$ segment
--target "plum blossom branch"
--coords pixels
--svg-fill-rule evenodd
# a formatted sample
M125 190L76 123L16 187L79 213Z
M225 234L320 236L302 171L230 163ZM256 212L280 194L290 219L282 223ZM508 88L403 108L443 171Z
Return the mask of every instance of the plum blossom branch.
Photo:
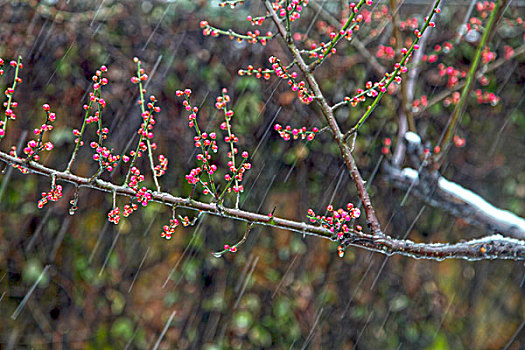
M380 84L383 84L379 88L380 90L372 104L367 107L367 110L355 125L345 135L345 139L346 139L358 130L376 108L384 94L386 93L389 86L393 81L401 83L400 73L406 73L408 69L407 70L406 64L412 55L412 53L420 48L419 43L418 45L420 39L428 27L432 27L436 26L432 20L433 15L440 12L439 8L440 0L436 0L429 15L427 17L421 30L416 29L414 33L416 37L409 49L403 48L400 53L404 55L400 62L396 63L394 71L383 78Z
M499 235L495 235L453 244L443 243L418 243L408 240L401 240L390 237L364 233L352 228L339 243L344 246L354 246L388 255L399 255L434 260L439 260L455 258L471 260L483 260L502 259L525 260L525 241L506 237ZM329 228L322 227L262 214L246 211L239 209L224 207L219 210L215 204L201 202L185 198L177 197L165 192L153 192L151 200L170 206L177 206L232 219L239 220L254 224L269 226L303 234L334 240L334 235ZM121 186L99 179L92 179L75 175L65 171L57 171L32 161L28 162L25 160L0 151L0 160L8 164L25 168L28 172L53 178L54 183L58 181L69 182L78 187L85 187L100 191L113 193L114 196L135 197L136 193L133 189L126 186Z
M22 59L20 55L17 61L11 61L10 64L15 70L13 82L12 86L6 89L5 94L8 99L4 104L5 110L3 119L0 123L0 141L5 135L8 121L11 120L16 119L16 115L13 110L13 108L16 108L19 103L13 100L13 95L16 89L17 84L21 84L22 80L19 76L19 70L23 68ZM0 57L0 68L3 66L4 62ZM4 71L5 70L1 69L0 70L0 76L3 75Z
M461 93L461 98L459 102L456 106L447 124L447 127L439 142L439 146L441 150L445 151L445 149L449 144L458 122L464 110L466 100L472 89L478 67L480 62L481 54L491 35L493 29L493 25L497 22L497 18L502 14L501 8L503 8L507 0L498 0L495 4L487 23L482 37L474 56L467 77L465 84ZM438 159L442 157L446 152L438 153Z
M303 74L311 90L317 99L314 99L318 105L322 114L326 121L340 150L342 156L346 166L356 186L360 198L363 204L367 220L367 223L374 235L383 236L382 232L363 179L357 167L357 165L346 142L334 115L333 109L329 105L320 88L315 78L308 67L296 46L292 43L288 43L287 45L290 52L293 56L299 68ZM267 9L271 14L274 22L283 38L286 38L286 30L268 0L265 3Z

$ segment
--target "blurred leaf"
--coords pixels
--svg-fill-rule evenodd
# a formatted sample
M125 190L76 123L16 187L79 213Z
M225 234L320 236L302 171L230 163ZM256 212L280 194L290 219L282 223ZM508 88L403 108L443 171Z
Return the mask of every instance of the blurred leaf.
M127 341L131 338L133 334L133 330L134 326L132 321L127 318L123 317L120 317L112 324L111 331L112 336L119 338L121 338Z

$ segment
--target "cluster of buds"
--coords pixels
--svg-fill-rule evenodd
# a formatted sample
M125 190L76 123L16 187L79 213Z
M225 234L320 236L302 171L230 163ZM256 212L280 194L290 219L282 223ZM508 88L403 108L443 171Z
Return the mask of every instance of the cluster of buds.
M255 69L252 65L248 65L247 69L245 70L241 69L238 71L238 75L241 76L247 75L248 76L254 76L259 79L264 78L265 80L269 80L271 76L271 73L275 73L275 71L274 70L259 68Z
M191 128L195 126L196 114L197 116L198 111L198 107L192 107L190 101L191 93L192 93L190 89L185 89L184 91L180 90L176 90L176 96L180 97L184 97L183 105L186 110L186 111L190 112L189 116L188 117L188 126Z
M288 16L290 21L292 22L300 18L300 13L303 9L303 7L308 5L309 0L291 0L286 6L282 1L278 1L272 2L273 9L280 17L285 18Z
M434 45L433 51L427 54L423 54L421 57L422 62L434 63L438 61L438 56L440 53L447 54L451 52L453 48L453 44L449 42L444 42L442 45L438 44Z
M247 15L247 21L248 21L253 25L261 26L264 22L267 17L268 16L253 17L249 15L248 17Z
M340 245L337 248L338 252L338 256L341 258L345 257L344 256L344 247Z
M361 102L365 102L367 97L376 98L379 94L379 92L383 93L387 92L388 88L387 81L391 75L390 73L386 73L384 78L378 82L373 83L372 81L368 81L365 85L366 90L360 88L356 89L356 94L352 97L346 97L343 99L353 107L357 106ZM401 83L401 76L397 76L393 79L397 84ZM400 67L400 71L406 72L406 67Z
M357 89L357 94L352 97L345 97L344 101L353 107L357 105L358 103L367 100L365 95L376 98L376 102L381 98L383 94L387 92L391 94L397 90L396 86L392 85L392 81L399 85L402 81L401 74L405 73L409 70L406 65L412 56L413 52L419 50L420 46L418 43L424 32L428 27L434 27L435 23L430 21L433 15L440 13L440 8L434 7L431 17L425 17L425 23L420 31L419 29L413 30L416 38L412 43L410 48L402 48L401 53L402 57L400 61L395 63L394 66L395 70L390 73L387 72L383 78L379 82L373 83L370 81L366 83L366 90L361 89ZM364 116L366 118L373 110L372 106L368 106L367 111Z
M50 107L47 103L42 106L46 114L46 122L39 128L33 130L35 136L38 136L38 140L30 140L27 145L23 150L26 155L27 155L27 159L33 159L37 161L39 160L39 152L43 150L47 150L48 151L52 150L54 146L52 142L43 142L43 136L46 131L52 131L53 127L52 123L55 121L56 117L55 113L50 112Z
M238 250L236 245L231 246L227 244L225 244L224 247L224 251L228 251L234 253L238 251L236 250Z
M149 75L145 74L145 70L141 68L138 72L138 76L132 76L130 79L133 84L137 84L142 81L143 82L147 81ZM134 60L135 63L139 63L139 61L137 57L135 57Z
M39 160L39 154L38 156L39 151L43 150L47 150L47 151L51 150L55 146L50 142L42 143L41 141L31 140L30 140L27 145L24 149L24 153L28 156L28 159L33 159L37 161Z
M447 67L443 64L441 62L438 66L439 71L439 75L442 77L447 76L447 88L451 88L455 86L459 83L459 78L465 78L467 73L465 71L461 71L452 66Z
M14 60L10 61L10 65L15 69L15 75L14 80L12 86L6 88L5 94L8 99L3 105L5 109L5 112L3 120L0 120L0 138L4 138L7 124L7 121L16 119L16 115L14 109L18 106L18 102L13 100L13 95L15 91L17 84L22 83L22 79L18 76L19 70L23 68L20 56L18 62ZM4 60L0 58L0 75L3 75L4 71L2 68L4 63Z
M80 130L74 128L72 132L75 137L74 142L76 143L74 144L78 144L83 147L84 141L81 140L81 138L82 134Z
M218 150L218 146L216 140L217 136L215 132L208 133L206 132L201 132L197 120L197 114L199 110L197 107L192 106L190 101L191 93L190 89L183 90L177 90L176 95L180 97L184 97L183 106L190 113L188 117L188 125L190 128L194 128L196 134L194 137L194 146L201 152L197 152L196 158L201 165L191 170L189 174L185 176L186 181L191 185L195 185L199 183L203 186L203 194L207 195L209 194L216 195L215 186L212 175L217 171L217 166L210 162L212 157L211 153L216 153ZM202 179L201 176L203 173L208 175L208 181Z
M461 148L465 146L466 142L465 138L463 138L457 135L454 135L453 140L454 145L459 148Z
M504 49L503 58L504 56L505 60L509 60L510 59L514 56L515 52L513 48L510 46L506 45L505 44Z
M487 48L486 48L482 51L481 56L483 64L488 64L496 59L496 53L489 50L488 46Z
M177 226L180 224L178 219L174 218L172 219L170 219L169 225L165 225L163 226L163 230L161 233L161 237L167 239L167 240L171 239L172 235L175 231Z
M405 30L413 30L418 28L418 19L415 17L411 17L413 18L409 18L406 20L401 22L399 25L400 30L404 31Z
M412 111L413 113L417 113L419 112L421 107L426 107L428 104L428 98L426 95L422 95L419 99L415 99L412 104Z
M238 153L238 149L235 145L239 140L237 136L231 131L231 120L234 115L234 111L227 108L227 104L231 101L227 89L222 89L222 96L218 96L216 100L215 107L224 112L225 121L221 123L220 128L228 133L224 138L224 141L230 145L230 149L227 155L229 160L227 164L230 172L225 175L225 180L228 181L227 190L229 194L232 191L236 193L243 192L245 187L239 183L243 182L243 173L251 168L251 164L247 162L249 155L247 151L243 151L241 154L242 159L241 164L237 167L235 157ZM233 186L229 186L232 184L233 182Z
M133 212L137 210L138 208L137 204L133 203L128 204L124 205L123 216L126 217L130 216Z
M199 167L197 168L191 169L190 173L184 177L187 180L188 184L194 185L198 183L200 180L200 175L202 171L203 170Z
M278 58L271 56L268 61L272 64L272 69L274 70L276 75L283 80L287 80L289 85L293 91L297 92L299 98L302 103L308 104L312 102L314 98L314 94L306 88L306 83L303 81L297 82L297 72L290 72L283 66Z
M444 99L443 101L443 105L446 107L450 106L451 105L455 105L458 103L459 103L461 96L460 92L456 91L454 91L451 95L451 96Z
M116 155L112 154L110 150L105 147L101 147L98 143L93 141L89 144L91 148L95 149L96 153L93 156L93 160L98 161L100 165L103 169L107 169L110 172L116 167L120 159L120 155Z
M245 187L240 183L243 179L243 175L247 170L251 169L251 163L247 163L246 160L249 156L248 152L244 151L242 154L243 161L240 166L236 168L233 161L229 160L228 164L231 174L225 174L224 179L230 183L235 180L235 184L227 189L228 193L232 191L236 193L243 192Z
M314 42L315 43L311 43L310 47L309 56L310 58L314 58L323 59L326 55L328 48L329 44L322 42L318 44ZM350 40L352 36L353 32L351 28L346 31L347 35L347 39ZM331 38L335 38L336 35L335 32L331 32L330 35ZM336 53L336 49L332 47L331 52L332 53Z
M393 60L395 57L395 50L391 47L389 46L379 45L378 50L376 54L376 57L384 59Z
M316 63L320 63L330 55L335 53L336 49L335 47L342 38L346 38L349 42L353 38L353 34L360 29L360 23L364 21L366 22L371 20L371 16L369 12L366 13L366 16L359 12L364 4L371 6L374 0L367 0L365 1L359 1L358 3L350 2L349 7L350 15L342 27L337 31L332 27L328 35L331 40L327 43L322 42L318 45L314 43L310 52L310 57L317 58Z
M328 205L326 209L330 214L327 216L316 215L312 209L308 209L307 217L310 221L330 230L333 235L333 238L339 241L343 239L345 234L349 233L351 229L349 225L352 220L359 218L360 214L360 210L354 207L353 203L348 203L345 210L341 208L336 210L335 211L332 205Z
M158 113L161 111L160 107L156 106L155 105L156 100L155 96L150 96L149 101L146 105L147 109L144 110L141 115L143 121L137 132L141 137L141 139L147 139L151 140L154 135L152 130L156 122L154 118L154 113ZM143 101L139 101L139 105L143 103Z
M136 158L140 158L148 149L155 150L157 149L157 144L150 141L154 138L153 128L156 122L154 118L154 113L158 113L161 111L160 107L155 106L156 99L155 96L150 96L145 108L141 114L142 122L137 132L140 137L136 149L131 151L128 157L125 155L122 157L124 162L128 162L132 157L133 161L131 165L133 168ZM164 174L167 168L167 158L163 155L159 155L160 165L152 166L154 169L154 176L158 177ZM138 83L143 81L148 78L143 69L139 69L139 74ZM145 100L141 99L137 103L143 107ZM145 93L145 89L142 89L141 93ZM131 171L132 174L137 171ZM136 187L130 184L130 187ZM153 159L149 159L152 163Z
M283 140L288 141L292 139L296 140L300 138L304 140L304 138L311 142L319 131L318 127L313 127L311 131L310 131L304 126L298 129L292 127L288 125L284 128L279 124L275 124L274 129L278 132L280 136Z
M152 198L151 191L146 188L147 187L141 187L137 192L135 196L136 196L137 201L141 203L144 207L148 205L148 203Z
M99 107L93 115L89 115L86 119L86 123L98 122L100 117L100 110L106 107L107 103L104 99L100 97L100 91L101 87L107 85L109 82L107 78L102 75L108 72L107 66L103 65L95 73L92 77L93 85L92 83L93 91L89 93L89 105L83 105L84 110L89 111L93 102Z
M144 181L145 178L137 167L133 166L130 170L131 174L128 184L128 186L136 191L138 191L138 187L140 183Z
M42 192L42 197L38 202L37 206L39 207L37 208L43 208L46 203L47 205L48 201L51 201L55 202L58 201L62 196L62 186L60 185L55 185L53 184L50 191L48 192Z
M92 85L93 91L89 91L89 103L83 105L83 109L86 113L84 118L85 124L97 123L99 126L97 133L99 136L99 142L101 145L102 140L106 138L109 131L105 128L101 129L101 118L102 110L106 107L107 103L101 96L102 87L108 84L109 82L107 78L102 76L108 72L108 68L103 64L95 73L92 77ZM82 141L84 130L84 125L83 123L81 130L73 129L74 141L76 145L72 159L74 159L78 150L78 147L84 146L84 141ZM91 114L92 109L95 111Z
M140 170L135 166L137 158L141 158L146 151L148 155L154 181L158 192L161 189L157 178L166 172L168 161L164 155L159 155L159 165L155 165L152 151L157 149L157 144L151 141L154 136L153 129L156 122L154 115L161 112L161 108L155 105L157 101L155 96L151 95L146 101L144 97L147 92L143 85L148 78L148 76L143 68L141 68L141 61L135 56L133 60L137 65L137 74L131 78L132 83L138 84L140 97L137 102L141 109L141 114L142 122L137 132L139 139L136 148L129 153L129 156L123 155L122 160L127 163L131 158L131 163L124 183L136 192L136 199L145 207L151 199L151 192L144 187L139 189L139 183L144 181L144 175L140 175Z
M118 224L120 220L120 211L118 207L114 207L108 214L108 220L113 223L116 224Z
M27 174L29 171L28 169L24 167L13 163L12 166L17 169L23 174ZM18 157L17 154L17 148L16 146L12 146L9 152L10 155L20 160L23 158Z
M490 104L491 106L495 106L499 103L500 99L495 93L491 92L484 92L484 93L479 89L478 89L474 91L477 99L477 103L480 104Z
M93 84L92 85L93 90L89 94L89 104L84 104L83 108L86 112L85 120L86 124L97 123L100 121L101 115L101 111L106 107L107 103L101 96L101 87L107 85L109 82L107 78L102 75L108 72L107 67L103 65L95 73L92 77ZM75 141L77 143L80 141L78 139L82 135L78 130L74 130L74 134L77 138ZM93 115L89 114L93 106L95 106Z
M141 152L147 151L148 147L147 143L154 138L153 129L156 122L153 114L161 112L161 107L154 105L157 101L155 96L151 95L148 101L145 101L143 97L147 90L141 86L146 80L147 82L148 76L143 68L140 68L141 61L135 56L133 60L138 66L137 76L132 76L131 81L135 84L139 84L140 92L140 98L138 103L142 110L141 116L142 118L142 122L137 132L139 134L140 138L139 144L136 152L138 157L142 156ZM155 150L157 147L155 143L150 143L151 149ZM131 157L135 157L134 153L130 152ZM146 142L143 140L149 140Z
M216 153L218 149L216 140L218 135L214 132L209 133L200 131L197 119L198 108L192 106L190 100L191 90L187 89L185 91L179 90L176 93L177 96L184 97L183 106L190 114L188 118L189 122L189 126L195 130L194 145L199 151L196 156L200 166L191 170L189 174L185 176L186 180L189 184L195 185L200 183L203 187L202 192L206 195L211 194L220 201L226 192L230 193L232 190L236 193L242 192L245 188L239 183L242 181L244 172L251 168L251 164L246 162L248 156L248 152L242 152L242 161L240 165L236 165L235 155L239 153L238 148L234 145L240 140L232 131L230 122L234 115L233 111L228 109L227 105L230 99L226 89L222 89L222 95L216 98L215 107L224 112L225 119L219 127L227 133L224 138L225 142L230 145L230 149L227 155L229 172L225 176L227 184L223 190L222 194L217 193L217 189L213 180L213 175L218 169L216 165L211 163L212 153ZM203 175L208 178L203 180Z
M259 30L249 31L245 34L236 33L232 29L226 30L219 29L212 26L206 21L200 21L200 27L202 28L204 36L208 36L217 37L221 35L227 35L231 40L235 39L239 41L239 42L246 41L253 44L259 43L263 45L263 46L267 44L268 40L272 38L273 33L269 31L265 34L261 33Z
M188 216L180 217L179 215L180 221L181 219L181 224L185 227L192 225L195 223L195 219L192 223L192 220L191 222Z
M218 147L216 141L216 133L212 132L208 134L207 132L203 132L199 136L195 136L194 139L194 147L199 148L203 147L211 149L214 154L218 151Z
M159 164L154 167L155 176L159 177L165 174L167 169L168 162L168 158L161 154L161 155L158 156Z
M383 155L387 155L390 154L390 150L392 142L390 138L384 138L383 141L383 145L381 148L381 152Z
M435 54L428 54L430 55L425 54L421 56L421 61L423 62L434 63L438 60L438 56Z

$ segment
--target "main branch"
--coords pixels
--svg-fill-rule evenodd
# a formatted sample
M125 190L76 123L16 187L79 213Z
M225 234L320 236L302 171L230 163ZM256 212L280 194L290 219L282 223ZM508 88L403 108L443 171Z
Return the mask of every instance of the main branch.
M385 236L371 235L356 231L351 231L348 237L342 244L354 246L388 255L403 255L415 258L438 260L449 258L458 258L470 260L502 259L525 260L525 241L505 237L497 235L454 244L442 243L415 243L409 240L400 240ZM208 213L214 215L247 222L254 224L264 225L332 240L333 234L329 229L304 223L227 207L219 209L215 204L205 203L185 198L177 197L165 192L152 192L152 200L172 207L174 206L186 208ZM133 198L136 194L132 188L118 185L99 179L92 179L75 175L69 172L52 169L32 161L28 162L0 151L0 160L8 164L24 168L29 172L47 176L57 181L63 181L71 183L78 187L84 187L117 195Z

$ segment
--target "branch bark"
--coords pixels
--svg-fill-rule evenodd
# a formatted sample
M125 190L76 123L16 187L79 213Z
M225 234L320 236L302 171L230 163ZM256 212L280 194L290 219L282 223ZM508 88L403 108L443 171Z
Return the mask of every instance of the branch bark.
M442 243L418 243L408 240L400 240L384 235L367 234L357 231L352 231L347 239L341 243L345 245L358 247L388 255L402 255L417 258L436 260L455 258L471 260L502 259L525 260L525 241L496 235L454 244ZM219 209L215 204L205 203L185 198L177 197L165 192L152 192L152 201L161 203L165 205L182 207L227 218L244 221L255 224L264 225L332 240L332 234L329 229L304 223L227 207ZM71 183L78 187L84 187L100 191L113 193L117 195L134 198L136 194L131 188L114 184L100 179L91 179L75 175L69 172L56 170L32 161L28 162L0 151L0 160L8 164L20 166L28 169L30 173L40 174L61 181Z

